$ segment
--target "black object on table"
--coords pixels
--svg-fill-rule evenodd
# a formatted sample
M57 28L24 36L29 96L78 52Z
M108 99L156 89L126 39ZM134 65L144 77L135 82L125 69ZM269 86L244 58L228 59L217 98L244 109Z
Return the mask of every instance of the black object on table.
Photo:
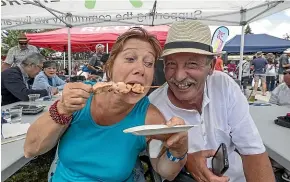
M276 124L280 126L290 128L290 114L285 115L287 116L282 116L276 117L278 118L274 121L275 123Z

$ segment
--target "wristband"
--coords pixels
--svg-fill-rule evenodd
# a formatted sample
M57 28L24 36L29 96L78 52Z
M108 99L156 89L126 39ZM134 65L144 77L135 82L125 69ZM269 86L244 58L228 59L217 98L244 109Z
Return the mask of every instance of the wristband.
M177 158L179 157L174 157L170 152L168 148L166 151L166 154L169 160L173 162L177 163L182 160L187 156L187 152L186 151L185 155L182 155L184 156Z
M49 108L49 112L52 119L57 123L62 125L66 125L69 124L70 120L71 122L72 116L71 114L71 116L67 116L60 114L59 113L57 109L57 103L60 101L58 100Z

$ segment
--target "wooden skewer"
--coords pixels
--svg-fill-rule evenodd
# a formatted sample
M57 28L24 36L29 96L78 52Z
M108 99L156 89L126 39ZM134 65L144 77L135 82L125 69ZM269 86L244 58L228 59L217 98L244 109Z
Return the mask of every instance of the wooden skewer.
M163 142L162 147L162 148L160 152L159 153L158 158L159 158L165 153L167 148L166 147Z
M143 86L146 88L159 88L161 86Z

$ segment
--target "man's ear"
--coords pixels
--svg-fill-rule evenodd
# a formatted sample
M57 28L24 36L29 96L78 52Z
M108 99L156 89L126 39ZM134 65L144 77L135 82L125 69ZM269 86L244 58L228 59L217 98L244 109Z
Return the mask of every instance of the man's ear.
M216 58L213 58L213 59L210 64L209 67L210 65L209 75L212 75L215 67L216 62Z

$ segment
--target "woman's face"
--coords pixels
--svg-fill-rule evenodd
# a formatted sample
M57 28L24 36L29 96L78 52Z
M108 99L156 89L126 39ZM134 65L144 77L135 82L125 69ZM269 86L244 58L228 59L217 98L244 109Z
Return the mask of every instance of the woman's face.
M155 53L153 47L147 42L137 39L128 39L125 43L121 52L117 55L112 68L112 76L111 81L115 82L124 82L127 84L133 84L135 83L143 85L141 86L151 86L153 79L154 71L155 57ZM149 90L149 88L145 87L145 93L141 94L137 94L132 92L122 95L121 99L125 102L130 104L134 104L138 102L141 98L145 96Z
M56 72L57 70L55 66L49 66L51 67L44 68L44 73L47 75L45 76L52 77L56 74Z

